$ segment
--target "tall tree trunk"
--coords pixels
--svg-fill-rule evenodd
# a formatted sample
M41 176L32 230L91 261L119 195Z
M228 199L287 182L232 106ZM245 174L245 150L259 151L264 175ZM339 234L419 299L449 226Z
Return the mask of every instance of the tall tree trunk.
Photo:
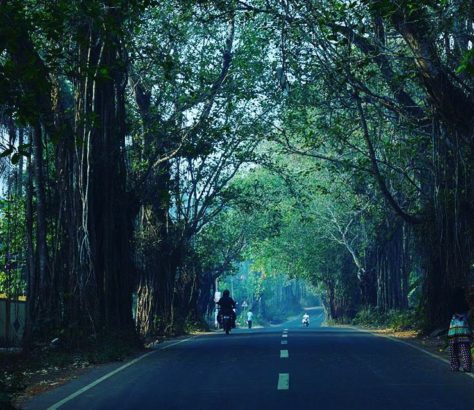
M25 329L23 339L23 344L25 348L29 347L32 341L32 337L36 323L38 300L38 286L34 242L34 225L33 221L34 217L33 204L33 167L30 155L27 159L27 170L25 219L26 223L26 243L27 247L26 251L27 279L27 300L25 324ZM31 130L29 139L31 140Z
M381 229L381 237L389 237L388 240L379 239L377 249L377 261L376 265L377 277L377 307L383 311L387 311L393 309L405 309L408 305L408 292L407 281L409 272L408 255L408 249L405 243L406 239L405 224L401 223L395 226L388 219L385 224Z
M37 295L32 296L38 304L38 315L34 319L42 324L41 327L48 328L47 322L49 321L51 297L52 299L50 275L48 269L47 227L46 216L46 199L44 170L43 147L43 136L41 125L37 124L32 131L32 148L34 161L33 165L36 196L36 243L37 265Z
M151 248L155 256L144 254L148 258L142 273L138 290L137 317L137 323L140 334L145 337L149 337L158 334L168 333L173 330L174 322L174 298L175 282L177 270L180 263L179 256L176 252L170 245L173 241L167 240L166 236L159 236L162 241L162 245L157 248Z
M70 285L78 290L69 304L70 320L78 325L78 331L86 336L92 334L100 336L120 333L123 337L135 337L132 315L132 279L134 271L132 260L132 242L134 211L130 194L126 188L127 177L125 165L125 88L127 80L125 54L121 37L124 10L116 6L104 9L110 22L105 28L95 21L84 21L80 29L82 37L89 40L80 45L78 52L80 74L77 81L75 130L76 138L73 154L71 146L63 146L64 151L69 154L70 164L64 163L63 168L74 172L75 179L63 181L68 186L72 186L73 192L71 198L63 197L63 203L74 207L67 219L78 229L68 231L69 239L73 245L71 251L65 253L74 256L75 262L71 262L69 270L73 275Z
M472 146L467 147L464 140L468 137L455 127L443 125L440 121L435 121L435 126L433 132L433 171L434 177L431 185L433 202L427 210L429 220L418 231L418 247L422 256L425 275L423 291L423 306L425 313L425 329L429 330L435 327L442 327L447 326L451 315L450 306L451 298L456 287L468 287L471 268L474 258L474 246L472 235L474 228L474 183L474 158Z
M141 247L141 257L145 261L142 265L137 293L137 327L141 336L150 337L156 334L169 333L174 327L174 295L176 275L180 262L179 241L175 237L175 232L169 220L171 176L171 165L170 160L164 160L157 166L151 168L141 193L142 197L141 216L139 223L139 231ZM157 158L166 157L169 146L168 136L164 134L155 135L150 110L150 92L144 90L141 84L137 83L135 87L135 96L142 120L144 142L143 159L151 165Z
M126 78L123 59L120 55L119 40L113 33L106 33L101 46L103 55L99 65L110 70L110 78L100 78L95 81L94 92L93 111L100 120L93 128L89 143L91 152L89 198L89 229L91 234L91 252L93 260L93 269L97 285L96 303L97 309L95 313L99 319L98 323L100 327L109 331L119 329L129 333L133 328L131 302L131 277L133 270L131 259L132 222L130 218L130 198L126 190L126 176L124 159L125 133L125 90Z

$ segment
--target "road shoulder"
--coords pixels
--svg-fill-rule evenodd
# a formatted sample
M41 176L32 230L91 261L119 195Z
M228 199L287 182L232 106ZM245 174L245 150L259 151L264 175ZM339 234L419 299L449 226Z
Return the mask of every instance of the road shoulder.
M379 337L387 338L397 343L401 343L443 362L447 365L449 365L449 350L447 340L444 336L420 336L417 331L413 330L397 331L387 328L373 328L353 325L343 326L344 327L349 327L363 332L367 332ZM467 376L474 379L474 373L463 373Z
M35 375L27 380L26 386L22 392L16 395L12 401L15 408L21 408L28 407L28 403L33 402L42 396L67 385L71 385L71 391L77 390L111 373L115 372L119 369L133 363L154 352L171 347L177 344L185 342L199 336L212 334L209 332L194 332L191 334L159 340L149 344L144 348L138 350L127 356L122 360L110 361L98 364L91 363L82 361L62 367L48 368L39 369ZM23 371L28 372L28 368Z

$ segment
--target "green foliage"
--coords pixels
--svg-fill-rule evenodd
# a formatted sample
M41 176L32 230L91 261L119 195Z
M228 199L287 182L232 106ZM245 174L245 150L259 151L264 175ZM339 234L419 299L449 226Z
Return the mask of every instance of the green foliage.
M353 324L357 325L370 326L383 326L386 322L386 316L374 307L370 306L359 310L353 320Z
M0 293L5 293L12 296L17 295L24 295L26 292L25 269L25 219L24 198L15 196L9 198L0 200L0 260L3 262L0 266Z
M355 308L357 296L357 284L356 271L347 257L351 255L345 247L350 243L351 251L358 254L361 259L368 244L369 220L363 218L370 208L364 201L364 197L355 195L344 187L341 180L333 175L332 179L319 169L319 178L316 182L306 177L313 170L311 161L300 161L286 162L283 174L274 175L262 170L253 172L246 180L235 182L244 187L242 192L248 192L245 204L246 209L254 209L256 216L251 222L258 224L260 236L256 235L250 245L248 253L253 262L253 268L259 272L284 274L291 278L305 278L327 296L336 292L335 296L339 301L332 314L350 315ZM345 229L348 224L352 229L345 233L346 237L342 238L340 229Z
M137 345L129 340L125 339L119 333L117 336L109 335L105 338L102 338L96 342L91 342L84 353L84 357L88 362L96 364L105 363L113 361L123 361L134 352L136 351Z
M244 237L248 234L247 230L251 229L248 224L243 224L243 215L231 209L230 209L217 217L200 232L196 239L196 251L202 268L204 272L222 271L226 273L231 273L236 263L240 261L242 257L241 253L244 246Z
M471 75L472 76L474 76L474 49L471 49L464 53L463 57L462 58L461 63L457 69L456 68L456 73L459 74L465 72Z
M94 154L102 148L98 140L90 151L85 132L109 125L110 118L100 112L103 100L124 100L123 140L115 146L126 158L120 173L130 190L130 215L141 214L127 225L135 228L137 270L155 272L163 263L163 250L192 266L194 275L209 285L214 279L239 272L238 296L261 304L262 316L279 321L288 308L276 307L296 278L306 280L319 290L333 317L352 317L360 304L366 277L373 287L386 280L379 264L395 265L398 258L384 256L400 223L388 204L399 203L398 213L421 218L437 228L429 231L456 247L444 264L432 255L433 266L453 266L451 262L464 261L447 282L465 281L473 261L471 236L472 162L470 109L465 133L459 117L472 92L473 57L471 36L472 5L467 1L404 0L273 2L256 0L252 2L154 0L68 1L11 0L0 5L0 107L2 116L20 126L32 126L44 131L46 151L51 148L49 141L64 143L45 153L47 241L55 276L66 287L84 272L62 272L63 265L81 270L87 258L86 239L74 248L86 227L95 225L95 207L88 203L88 189L97 189L95 177L114 165L96 158L89 162L85 152ZM0 292L19 295L25 291L24 193L0 202ZM414 266L404 266L399 283L414 305L424 298L419 294L425 279ZM18 165L31 147L7 142L0 157ZM380 321L402 329L412 320L409 314L394 312L383 316ZM420 266L427 250L408 249L406 263ZM156 328L167 328L169 318L153 313L149 319ZM374 311L359 311L356 321L379 321ZM117 47L113 63L107 62L101 44ZM109 90L96 94L95 85L110 84ZM244 259L252 265L243 274L239 265ZM64 197L82 206L65 208ZM159 255L157 266L148 266L151 255ZM61 180L73 170L70 186ZM178 277L183 266L166 276ZM90 176L85 174L86 162L92 169ZM73 334L75 330L65 327L62 332ZM82 260L69 261L71 253ZM39 193L32 192L34 206ZM162 288L175 289L174 282Z
M184 332L187 334L192 334L198 332L209 331L209 327L208 323L201 318L199 319L190 319L186 321L184 328Z
M419 328L419 313L415 310L409 310L405 311L390 311L388 314L388 326L396 331L406 330L410 330Z
M352 324L370 327L386 327L396 331L410 330L419 328L420 322L419 324L420 319L419 314L416 310L392 310L387 312L383 312L379 309L369 306L358 311L355 317L352 321Z

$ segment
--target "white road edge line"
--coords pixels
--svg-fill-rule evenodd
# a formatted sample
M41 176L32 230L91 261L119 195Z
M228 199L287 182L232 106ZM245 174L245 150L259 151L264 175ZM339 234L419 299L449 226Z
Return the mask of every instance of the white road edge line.
M289 373L279 373L278 383L277 388L277 390L288 390L289 388Z
M123 370L147 357L162 350L164 350L176 345L186 342L194 338L195 336L164 346L163 348L155 350L151 352L146 353L105 375L91 383L80 389L58 402L49 407L47 410L55 410L59 408L66 403L94 387L104 381Z
M176 345L186 342L198 336L192 336L194 337L187 338L165 346L162 348L157 350L165 350Z
M361 332L369 333L370 334L379 337L385 338L390 340L410 347L414 349L424 353L431 357L441 361L449 365L450 364L449 360L446 359L428 351L422 348L407 342L396 338L391 336L381 334L373 333L369 331L361 329L355 328L356 329ZM474 379L474 374L472 373L464 373L465 375Z

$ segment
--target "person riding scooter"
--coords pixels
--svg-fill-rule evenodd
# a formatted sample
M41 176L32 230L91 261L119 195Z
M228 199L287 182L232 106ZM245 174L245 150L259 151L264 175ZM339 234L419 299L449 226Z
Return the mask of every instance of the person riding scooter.
M309 325L309 316L306 312L303 316L302 321L303 326L304 326L308 327Z
M228 315L231 317L232 325L233 329L235 326L236 315L234 310L236 306L236 302L231 298L229 290L224 290L223 295L217 303L220 308L218 318L218 322L222 325L222 318L224 315Z

